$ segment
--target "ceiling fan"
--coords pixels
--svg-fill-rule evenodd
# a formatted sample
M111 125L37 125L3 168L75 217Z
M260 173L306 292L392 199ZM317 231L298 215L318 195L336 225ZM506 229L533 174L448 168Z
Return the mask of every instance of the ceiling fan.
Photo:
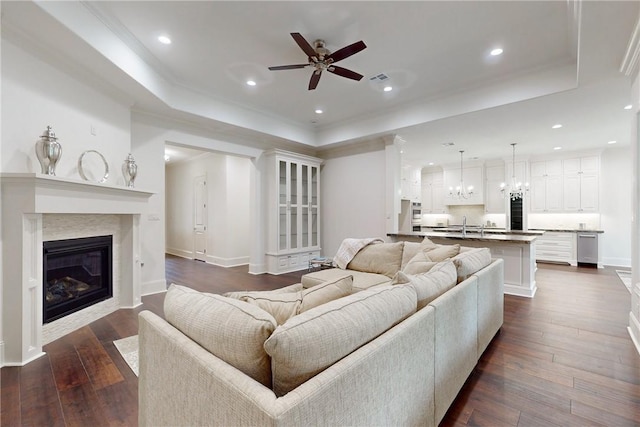
M332 53L326 48L324 40L315 40L313 48L300 33L290 33L295 41L308 57L308 63L268 67L271 71L282 70L286 70L310 67L314 68L309 84L308 89L312 90L316 89L321 76L322 71L327 71L337 75L358 81L362 79L363 75L342 67L333 64L355 54L366 48L365 44L362 40L342 48Z

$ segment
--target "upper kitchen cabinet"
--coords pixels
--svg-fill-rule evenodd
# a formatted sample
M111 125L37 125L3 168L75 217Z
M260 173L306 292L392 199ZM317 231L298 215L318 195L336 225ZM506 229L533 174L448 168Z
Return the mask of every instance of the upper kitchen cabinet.
M549 160L545 161L539 161L531 162L530 166L531 174L531 183L530 188L531 198L531 202L530 206L531 212L561 212L563 209L562 198L563 167L561 160Z
M321 159L278 150L274 150L267 155L268 169L268 238L266 254L268 273L276 274L308 268L308 260L320 254L319 228L320 198L320 169Z
M498 165L496 166L487 166L485 169L485 213L493 213L502 214L506 213L506 206L505 199L500 188L500 185L505 182L505 165Z
M408 169L402 168L401 185L401 199L406 199L417 202L421 201L421 169Z
M446 208L444 200L444 184L442 171L430 172L423 171L422 174L421 184L422 194L422 214L439 214L446 213Z
M598 197L599 187L599 156L588 156L578 158L566 159L562 161L563 165L563 181L564 203L564 210L568 212L597 212L599 207Z
M462 178L466 188L473 187L473 193L467 198L460 198L455 194L460 186L461 180L461 173L460 168L444 169L444 197L446 205L484 205L484 175L482 166L470 166L463 168Z

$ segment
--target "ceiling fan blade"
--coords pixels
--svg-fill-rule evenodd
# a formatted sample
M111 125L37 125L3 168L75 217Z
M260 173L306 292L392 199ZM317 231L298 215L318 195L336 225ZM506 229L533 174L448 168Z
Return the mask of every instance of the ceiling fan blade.
M298 45L305 53L308 57L317 59L317 54L315 50L300 33L290 33L294 40Z
M343 77L359 81L364 77L360 74L345 68L333 65L332 65L326 70L328 71Z
M339 49L338 51L334 52L327 57L327 59L331 59L334 63L344 59L361 51L367 47L363 41L359 41L343 48Z
M268 67L269 70L283 70L298 69L307 67L310 64L295 64L293 65L288 65L276 66Z
M321 71L314 71L312 75L309 83L308 90L312 90L316 89L317 86L321 76Z

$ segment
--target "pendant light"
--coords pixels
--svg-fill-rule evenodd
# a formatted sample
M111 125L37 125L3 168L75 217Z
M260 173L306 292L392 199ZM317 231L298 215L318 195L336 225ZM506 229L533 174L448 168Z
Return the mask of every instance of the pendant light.
M518 143L511 143L513 155L512 166L512 174L511 181L509 185L503 182L500 186L500 190L505 198L509 197L512 200L517 200L522 198L526 195L529 190L529 184L525 183L523 187L522 182L516 181L515 172L515 147Z
M464 150L460 150L460 159L461 157L460 164L461 164L460 169L460 183L455 189L452 187L449 188L449 196L453 198L463 199L467 199L473 195L473 185L465 186L463 178L463 156Z

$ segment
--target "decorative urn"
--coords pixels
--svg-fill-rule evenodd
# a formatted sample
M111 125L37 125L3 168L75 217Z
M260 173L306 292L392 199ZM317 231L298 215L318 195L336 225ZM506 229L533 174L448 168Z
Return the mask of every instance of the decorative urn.
M51 126L47 126L47 128L36 143L36 155L40 163L43 174L51 175L55 176L55 167L61 156L62 152L61 144L57 142L57 139Z
M129 153L122 166L122 170L126 186L133 189L136 175L137 175L137 165L131 153Z

